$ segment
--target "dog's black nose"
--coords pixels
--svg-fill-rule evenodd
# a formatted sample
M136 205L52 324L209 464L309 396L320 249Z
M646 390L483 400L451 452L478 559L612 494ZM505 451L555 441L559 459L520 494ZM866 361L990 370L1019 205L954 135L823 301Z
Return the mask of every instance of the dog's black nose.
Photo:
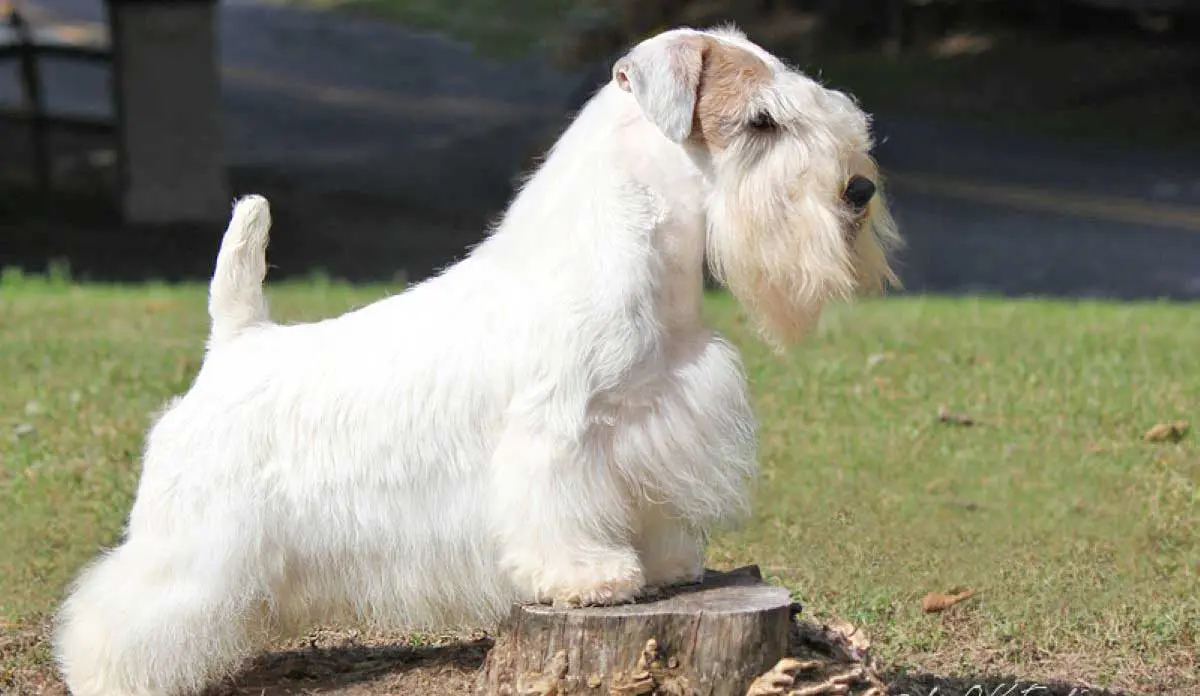
M865 208L870 201L876 191L876 187L873 181L866 177L858 175L854 175L850 179L843 194L843 198L848 204L857 209Z

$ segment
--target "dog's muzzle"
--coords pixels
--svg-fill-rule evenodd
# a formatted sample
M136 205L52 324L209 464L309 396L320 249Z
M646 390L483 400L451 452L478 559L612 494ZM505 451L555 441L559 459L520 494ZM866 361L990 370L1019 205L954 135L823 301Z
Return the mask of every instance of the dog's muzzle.
M860 210L866 207L876 192L876 187L873 181L866 177L859 175L854 175L849 180L843 194L843 200L856 210Z

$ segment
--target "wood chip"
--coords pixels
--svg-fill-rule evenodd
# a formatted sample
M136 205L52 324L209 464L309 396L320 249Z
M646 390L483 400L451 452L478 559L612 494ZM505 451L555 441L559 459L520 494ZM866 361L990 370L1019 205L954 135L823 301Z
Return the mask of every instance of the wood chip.
M849 685L863 678L864 670L860 667L851 670L845 673L830 678L829 681L836 684L844 684Z
M842 694L847 694L849 690L849 686L842 684L836 684L829 682L825 682L820 684L804 687L792 691L788 696L838 696Z

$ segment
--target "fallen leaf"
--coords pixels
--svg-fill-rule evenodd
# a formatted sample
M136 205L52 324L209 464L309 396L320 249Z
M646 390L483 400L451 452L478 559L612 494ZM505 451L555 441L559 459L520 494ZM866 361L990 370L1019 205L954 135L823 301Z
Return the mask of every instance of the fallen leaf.
M922 600L921 606L923 611L929 613L940 612L975 595L975 591L971 589L967 589L960 592L952 594L945 594L934 592L928 593Z
M938 417L941 422L961 426L972 426L977 424L976 420L970 416L965 414L950 412L946 406L940 406L938 410Z
M1158 423L1145 433L1142 439L1147 442L1179 442L1185 437L1190 428L1188 421L1176 421L1169 423Z

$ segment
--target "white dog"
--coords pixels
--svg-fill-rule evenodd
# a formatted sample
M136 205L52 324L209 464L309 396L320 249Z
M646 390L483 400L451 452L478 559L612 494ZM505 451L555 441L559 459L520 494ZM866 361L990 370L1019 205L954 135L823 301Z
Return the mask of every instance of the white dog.
M758 320L765 336L782 344L802 337L826 303L893 282L887 251L899 240L876 187L867 118L850 99L797 73L732 29L703 32L679 28L641 42L614 66L613 79L585 106L486 240L435 279L335 319L305 325L273 325L262 292L269 219L267 201L253 196L237 202L216 263L210 298L212 332L204 364L189 392L173 401L148 433L142 475L124 541L84 571L60 610L54 642L56 658L75 696L172 695L196 690L233 669L272 638L320 623L367 622L397 627L476 625L494 620L516 601L599 604L631 601L649 589L699 578L708 531L745 513L755 462L754 422L738 352L701 322L703 260Z

